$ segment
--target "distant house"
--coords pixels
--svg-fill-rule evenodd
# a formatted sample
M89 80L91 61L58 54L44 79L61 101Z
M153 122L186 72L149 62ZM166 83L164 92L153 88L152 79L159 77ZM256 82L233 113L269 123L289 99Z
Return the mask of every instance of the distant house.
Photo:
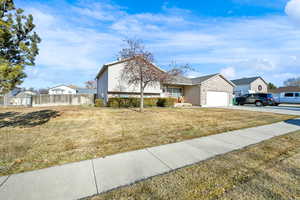
M97 92L97 90L92 88L77 88L76 91L77 89L77 94L96 94Z
M233 89L235 85L220 74L212 74L210 75L194 78L190 78L182 76L178 76L168 83L164 82L164 83L159 82L146 86L144 93L145 98L152 97L172 97L177 98L183 96L186 102L194 105L207 106L229 106L232 102L232 97ZM128 59L120 60L103 65L96 77L97 81L97 97L103 99L106 103L110 97L139 97L140 87L136 85L130 85L125 81L121 79L121 75L127 61L135 58L130 58ZM149 65L159 70L164 71L154 64L149 62Z
M273 94L274 99L279 103L300 103L300 87L296 86L288 86L286 87L278 87L280 88L270 90L269 92Z
M239 96L250 93L267 93L268 91L268 85L266 81L261 77L257 76L259 77L253 77L243 78L234 80L230 80L237 86L234 89L234 94L238 96Z
M56 86L52 88L50 88L48 94L52 95L65 94L76 94L77 92L75 88L73 87L75 86L60 85L58 86Z
M81 88L74 85L60 85L49 89L48 94L52 95L67 94L96 94L96 89L85 88Z

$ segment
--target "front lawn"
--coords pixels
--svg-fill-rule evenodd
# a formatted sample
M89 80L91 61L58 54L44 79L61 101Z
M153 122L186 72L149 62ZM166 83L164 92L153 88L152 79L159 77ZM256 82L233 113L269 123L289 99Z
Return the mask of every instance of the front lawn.
M143 200L148 200L152 199L167 200L173 199L182 200L210 200L214 199L231 200L295 200L300 198L300 131L283 136L278 137L244 149L215 157L211 159L192 166L180 169L165 175L154 177L142 182L93 197L87 199L94 200L126 199Z
M226 131L267 124L289 119L295 116L227 109L206 108L196 109L154 108L147 108L144 113L140 113L135 110L127 109L94 108L90 107L70 106L63 107L33 108L0 108L0 175L4 175L42 168L65 163L94 158L127 151L139 149L147 147L176 142L188 139L220 133Z

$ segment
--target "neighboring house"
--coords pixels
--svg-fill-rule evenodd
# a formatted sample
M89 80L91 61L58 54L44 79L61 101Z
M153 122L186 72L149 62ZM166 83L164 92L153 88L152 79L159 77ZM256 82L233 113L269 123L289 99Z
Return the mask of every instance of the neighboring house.
M66 94L76 94L77 92L75 88L74 87L74 86L59 85L59 86L54 87L49 89L49 90L48 94L51 95Z
M0 105L6 105L23 106L30 106L32 102L32 96L38 95L36 94L38 93L28 90L23 90L20 88L16 88L4 95L0 98Z
M269 92L272 93L274 98L276 102L281 103L300 103L300 87L296 86L289 86L285 87L278 87L280 88L270 90Z
M231 80L236 86L234 89L234 94L237 96L239 96L250 93L267 93L268 91L268 85L266 81L263 78L259 77L248 77L250 78L245 78L233 80Z
M215 74L196 78L189 78L181 76L177 76L172 82L166 83L158 83L146 87L144 93L144 97L173 97L177 98L181 96L184 96L185 101L194 105L207 106L227 106L232 104L232 95L235 85L220 74ZM97 81L97 97L103 99L106 103L110 97L139 97L139 86L128 85L127 82L121 79L121 74L126 62L128 59L103 65L96 77ZM151 63L155 67L163 71L163 70Z
M31 91L27 90L29 91L22 91L17 94L12 98L10 100L10 104L13 105L17 105L30 106L32 103L32 98L30 97L37 95L37 93L35 92Z
M97 90L92 88L76 88L77 94L96 94L97 92Z
M49 89L48 92L48 94L52 95L67 94L96 94L96 89L86 88L82 88L72 85L60 85Z

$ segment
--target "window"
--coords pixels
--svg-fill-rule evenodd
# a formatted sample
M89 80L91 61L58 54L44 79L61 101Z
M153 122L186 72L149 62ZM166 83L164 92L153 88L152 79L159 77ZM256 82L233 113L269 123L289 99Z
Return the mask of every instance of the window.
M258 87L258 91L261 91L262 90L262 86L260 84Z
M299 93L295 93L295 97L299 97L300 95Z
M288 97L293 97L295 95L292 93L285 93L285 95L283 96Z
M167 88L167 94L168 92L170 96L173 97L178 97L182 96L182 88Z

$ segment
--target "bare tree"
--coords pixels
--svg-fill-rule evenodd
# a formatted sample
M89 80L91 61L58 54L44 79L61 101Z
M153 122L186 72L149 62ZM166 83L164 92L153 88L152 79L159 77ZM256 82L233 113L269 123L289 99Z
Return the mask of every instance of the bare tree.
M141 40L129 39L124 41L128 45L119 52L119 57L122 59L126 59L125 65L122 73L121 78L126 81L130 85L139 86L140 98L140 110L142 113L144 106L144 91L147 86L160 86L160 83L173 80L172 79L183 72L180 68L174 68L168 71L165 71L157 67L153 63L154 59L152 53L146 50Z
M96 89L96 81L93 80L85 82L85 87L89 89Z

